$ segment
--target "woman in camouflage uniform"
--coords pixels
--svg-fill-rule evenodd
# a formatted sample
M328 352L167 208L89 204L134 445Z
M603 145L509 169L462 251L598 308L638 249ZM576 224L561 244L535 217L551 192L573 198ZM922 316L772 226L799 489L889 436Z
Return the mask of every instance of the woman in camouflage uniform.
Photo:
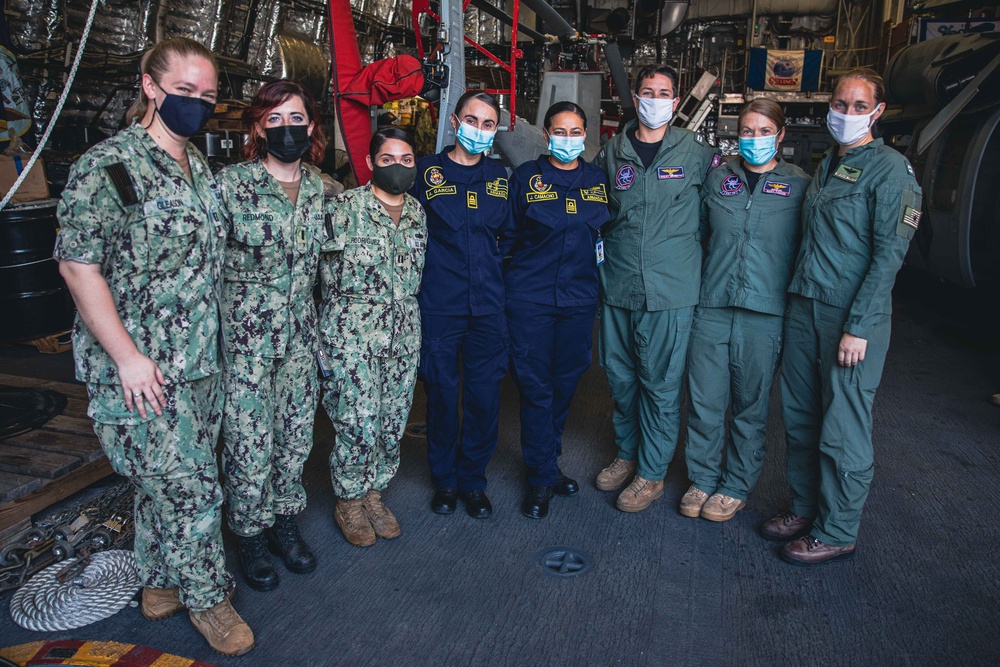
M227 397L223 422L225 489L228 525L239 537L239 561L247 584L259 591L273 590L280 581L268 554L268 547L283 558L286 567L297 574L314 571L317 560L300 536L294 517L304 510L307 501L301 473L313 443L313 426L318 393L316 311L312 293L315 284L324 216L324 192L320 177L304 166L303 159L314 164L322 161L327 141L316 121L319 112L311 95L295 82L277 81L262 86L243 115L250 135L242 154L249 161L223 169L219 177L228 231L222 304L226 362L223 381Z
M371 546L377 537L394 538L400 534L399 524L380 497L399 467L399 443L411 405L420 350L420 319L416 297L421 279L427 236L426 217L417 200L405 192L414 184L416 172L413 142L408 133L396 127L385 127L373 134L367 159L373 171L372 184L343 193L336 200L320 267L323 291L320 321L321 342L330 360L333 372L324 381L323 403L336 431L331 460L333 487L338 500L334 518L348 541L357 546Z
M135 554L143 586L141 612L149 620L160 620L188 608L191 622L215 650L238 656L254 648L254 635L228 602L234 583L226 570L221 535L221 500L215 451L224 404L220 379L219 306L224 234L216 183L205 159L187 140L202 128L214 109L219 78L213 53L193 40L178 38L161 42L143 57L140 98L129 111L130 127L86 152L73 167L58 210L61 229L54 252L79 311L73 334L77 378L87 383L94 428L114 469L135 485Z

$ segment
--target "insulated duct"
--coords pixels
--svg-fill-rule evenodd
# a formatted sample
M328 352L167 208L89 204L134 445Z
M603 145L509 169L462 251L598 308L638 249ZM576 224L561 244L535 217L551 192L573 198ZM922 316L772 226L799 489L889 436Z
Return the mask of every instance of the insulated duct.
M674 30L684 21L689 10L690 1L686 0L667 0L663 5L661 11L661 17L659 34L662 36L670 33Z
M695 0L688 9L686 19L691 20L701 19L750 17L753 13L756 4L756 15L761 16L784 14L795 15L834 15L837 10L838 0Z
M547 30L562 38L568 38L576 36L577 32L569 22L551 7L548 3L543 0L522 0L522 3L536 13L538 17L542 19Z

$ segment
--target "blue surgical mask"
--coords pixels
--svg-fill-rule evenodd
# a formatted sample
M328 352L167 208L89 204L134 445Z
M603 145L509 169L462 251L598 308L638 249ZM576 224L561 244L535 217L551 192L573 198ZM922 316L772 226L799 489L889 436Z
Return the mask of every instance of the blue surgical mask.
M168 93L158 83L156 84L166 95L163 103L156 107L156 112L166 127L174 133L182 137L190 137L198 133L204 126L214 112L215 104L197 97L185 96Z
M757 166L763 165L771 161L775 156L777 152L777 135L767 135L769 136L751 137L739 137L739 150L742 157L746 162L752 165Z
M549 139L548 149L551 155L556 158L559 162L566 163L570 163L577 159L584 149L586 136L558 136L552 135Z
M495 131L486 131L465 123L459 123L456 135L458 141L466 151L473 155L477 155L488 151L492 146L495 135Z

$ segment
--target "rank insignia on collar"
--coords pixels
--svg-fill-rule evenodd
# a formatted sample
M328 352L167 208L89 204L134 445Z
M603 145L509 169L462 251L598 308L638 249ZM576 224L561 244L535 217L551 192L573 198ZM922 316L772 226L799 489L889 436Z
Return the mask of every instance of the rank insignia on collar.
M833 175L836 178L851 183L856 183L864 170L842 163L838 167Z
M766 181L765 182L762 192L766 194L773 194L786 197L790 196L790 185L785 183Z
M424 177L426 184L430 187L437 187L444 184L446 180L442 170L440 166L432 166L425 170Z
M738 194L743 190L744 184L738 175L732 174L725 178L721 185L720 192L721 196L733 196Z

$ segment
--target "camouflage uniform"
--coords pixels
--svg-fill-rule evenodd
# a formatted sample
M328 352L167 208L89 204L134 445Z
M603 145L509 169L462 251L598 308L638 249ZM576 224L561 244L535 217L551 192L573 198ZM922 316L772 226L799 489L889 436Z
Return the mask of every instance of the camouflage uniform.
M303 167L297 203L293 205L282 188L258 159L223 169L219 177L228 230L222 303L224 335L227 361L224 376L226 400L223 424L223 461L228 525L238 536L255 536L274 523L274 514L296 515L305 509L306 496L301 473L312 446L318 384L315 356L317 348L316 311L312 293L315 283L324 216L323 183L317 175Z
M384 490L399 467L399 443L411 405L420 350L420 319L416 297L421 279L427 236L425 213L414 198L407 193L398 228L374 195L370 185L338 195L333 213L331 238L324 246L320 266L323 290L320 324L321 341L333 367L333 374L325 380L323 404L337 432L330 462L335 495L349 501L363 497L371 490Z
M55 258L100 265L124 326L140 352L156 363L166 379L164 408L161 417L150 410L146 419L127 410L115 363L78 315L73 334L77 378L87 383L94 428L115 471L129 478L137 489L135 553L145 587L180 588L181 601L191 610L203 611L222 601L234 584L225 567L221 538L221 493L215 453L223 400L220 384L219 303L224 235L215 181L203 156L191 145L186 149L194 180L189 183L177 163L137 124L89 150L74 166L57 212L61 228L55 247Z

